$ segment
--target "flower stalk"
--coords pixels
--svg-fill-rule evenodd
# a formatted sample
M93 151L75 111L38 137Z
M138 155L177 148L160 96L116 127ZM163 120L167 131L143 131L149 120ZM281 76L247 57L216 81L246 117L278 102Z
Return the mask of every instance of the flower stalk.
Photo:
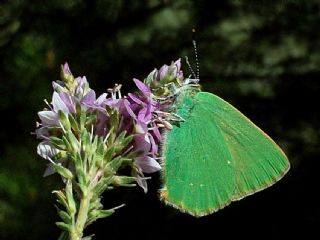
M180 59L169 66L165 65L159 70L152 71L143 83L137 79L133 79L140 92L136 94L129 93L128 96L122 96L120 92L121 85L117 84L106 92L96 98L96 93L89 86L86 77L74 77L69 68L68 64L64 64L61 69L61 81L53 82L54 91L51 104L46 101L48 107L38 113L41 123L37 124L36 135L41 141L37 149L38 154L49 162L44 177L55 173L60 175L64 185L62 189L53 191L58 203L57 210L61 220L55 224L63 231L58 240L77 240L84 239L89 240L93 236L84 236L84 231L86 227L98 219L110 216L123 205L109 209L104 209L101 200L104 192L121 186L130 187L138 185L147 191L147 183L143 173L151 173L161 170L160 164L155 160L159 158L158 147L161 141L160 127L173 128L167 120L175 120L174 116L166 111L166 99L170 99L170 92L181 84L182 74L180 67ZM159 96L166 96L164 102ZM120 171L126 169L130 171Z
M72 228L70 231L70 239L73 240L81 240L82 238L83 233L85 225L85 224L87 221L88 214L90 205L90 202L92 197L92 193L90 191L84 196L82 196L82 198L80 202L80 205L76 221L75 226L74 224Z
M139 95L132 94L128 97L122 97L120 92L121 85L117 85L112 89L107 90L112 94L108 99L106 92L97 98L95 92L91 89L85 77L74 78L67 64L62 66L61 76L63 81L53 82L54 93L51 104L47 103L48 108L38 113L41 122L36 132L37 137L42 140L37 149L38 154L49 161L48 167L45 172L44 177L55 173L60 175L65 185L63 189L53 191L59 204L57 210L61 220L55 224L63 231L59 240L70 240L91 239L91 236L84 237L84 229L98 219L110 216L122 205L109 209L104 209L101 202L102 194L106 191L120 186L133 187L138 183L146 192L147 188L143 172L151 173L159 170L160 166L155 159L158 153L158 145L160 141L160 134L153 119L155 113L158 109L156 102L151 99L148 87L138 80L136 84L144 91ZM122 168L129 170L129 176L120 172Z

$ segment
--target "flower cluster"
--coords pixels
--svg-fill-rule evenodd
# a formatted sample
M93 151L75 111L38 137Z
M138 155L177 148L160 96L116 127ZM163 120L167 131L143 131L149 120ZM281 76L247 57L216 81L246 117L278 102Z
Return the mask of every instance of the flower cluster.
M62 221L55 224L64 231L59 239L69 239L74 240L83 239L83 229L97 219L111 215L118 207L112 209L104 210L101 201L102 192L118 186L135 186L135 182L147 192L147 183L143 173L152 173L160 170L159 157L159 145L162 138L158 127L173 128L169 121L179 121L171 117L173 113L163 112L168 104L160 98L168 99L183 82L180 59L169 66L165 64L160 70L154 69L143 82L137 79L133 80L139 90L136 94L130 93L122 98L120 91L121 85L116 84L114 88L108 89L108 93L104 93L97 97L95 91L90 88L86 77L74 77L69 68L68 64L64 64L61 69L61 81L52 82L54 91L51 104L46 101L47 108L37 114L41 120L36 131L36 135L41 141L37 148L38 155L49 161L45 176L55 173L61 175L66 187L55 192L59 204L58 213ZM130 173L120 170L124 168L131 169Z
M97 219L111 215L118 207L104 211L101 201L101 196L104 191L117 186L134 186L136 181L146 192L147 188L146 179L143 174L155 172L162 169L156 159L158 155L158 147L161 137L157 124L156 117L159 106L157 102L152 99L150 90L145 84L138 80L134 80L141 93L121 97L120 85L115 85L114 89L109 89L110 98L106 92L97 97L95 91L91 89L85 77L74 78L67 64L64 64L61 71L62 81L53 82L54 91L51 104L46 101L48 107L38 113L41 122L36 131L37 138L42 139L37 148L38 154L49 161L49 165L44 174L46 176L56 172L61 175L66 185L64 189L54 192L62 208L57 210L62 221L55 224L64 231L59 239L82 239L83 229ZM130 168L132 173L128 176L120 172L122 168Z
M108 127L110 124L110 118L106 110L108 107L117 110L120 115L120 125L117 126L116 133L120 133L126 130L126 135L133 136L132 145L125 149L126 153L135 152L140 153L134 158L134 162L139 178L137 179L140 186L146 191L147 187L142 172L149 173L155 172L161 169L159 164L156 160L158 153L158 148L161 138L159 130L153 118L155 111L159 109L159 105L151 97L150 89L143 83L135 78L134 81L141 93L138 95L128 93L128 97L121 97L119 85L110 91L111 95L109 98L106 92L97 97L95 91L90 88L86 77L80 77L74 78L69 68L68 63L62 66L62 81L53 82L53 87L54 91L52 99L52 106L47 103L49 108L39 112L38 114L41 121L40 127L36 131L37 137L43 141L38 146L38 154L51 162L45 173L46 176L54 172L53 164L60 163L67 166L68 158L66 153L56 148L50 140L50 137L62 135L63 127L59 119L59 111L67 114L78 115L80 110L87 112L87 114L95 117L92 127L92 134L106 138L112 126Z
M171 63L171 65L164 65L158 70L159 69L154 69L147 77L144 81L144 83L152 89L152 93L156 96L166 97L172 94L175 90L175 89L183 84L184 78L183 73L181 69L181 58L176 61Z

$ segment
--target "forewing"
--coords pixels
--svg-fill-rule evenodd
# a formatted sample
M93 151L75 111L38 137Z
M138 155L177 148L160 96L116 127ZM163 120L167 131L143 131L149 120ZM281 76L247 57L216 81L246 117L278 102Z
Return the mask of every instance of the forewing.
M277 144L265 133L234 107L219 97L210 93L199 92L195 98L208 114L212 112L216 124L220 130L234 162L234 167L236 183L236 190L231 200L238 200L257 191L261 190L271 185L280 179L289 169L289 162L286 156Z

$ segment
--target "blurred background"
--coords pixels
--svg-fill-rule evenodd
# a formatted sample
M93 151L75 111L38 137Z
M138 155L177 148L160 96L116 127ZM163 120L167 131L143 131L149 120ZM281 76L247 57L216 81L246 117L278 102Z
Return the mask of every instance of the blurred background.
M54 205L56 200L50 191L62 187L58 176L42 177L47 162L36 155L37 140L29 133L34 131L38 112L45 106L43 99L51 99L51 82L59 78L60 64L68 61L75 76L86 75L93 89L100 93L104 92L116 82L124 85L123 93L134 90L132 77L143 79L152 69L187 55L191 63L195 65L191 29L196 27L202 89L215 93L231 103L267 132L286 152L292 165L291 170L284 179L272 187L238 202L210 216L196 219L164 205L157 199L157 190L161 186L159 174L152 174L148 194L137 188L109 192L104 195L104 201L107 208L125 202L127 206L119 210L111 218L99 220L87 229L87 234L96 233L95 239L157 239L186 238L196 234L197 238L214 239L220 237L275 237L319 234L320 220L319 187L319 118L320 112L318 103L320 91L320 2L316 0L305 1L301 0L256 1L238 0L217 1L201 0L142 0L138 1L130 0L56 0L48 1L2 0L0 4L0 98L1 123L0 140L0 239L57 239L59 231L54 224L58 219ZM191 73L184 63L185 76Z

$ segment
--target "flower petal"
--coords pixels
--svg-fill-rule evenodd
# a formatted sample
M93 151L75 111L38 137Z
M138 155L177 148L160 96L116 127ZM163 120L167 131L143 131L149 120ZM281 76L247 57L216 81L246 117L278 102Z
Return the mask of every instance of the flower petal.
M161 80L167 75L169 67L168 65L164 65L160 68L159 73L160 80Z
M41 142L37 147L37 152L41 157L45 159L50 160L58 153L59 153L59 150L54 147L53 145L48 142Z
M151 106L151 104L148 104L148 105L140 110L138 116L138 120L145 123L149 123L152 117Z
M181 67L181 58L177 59L179 60L176 60L174 64L176 65L178 72L180 71Z
M71 75L72 76L71 70L70 69L68 63L66 63L62 66L63 70L63 74L66 75Z
M61 98L57 92L55 92L53 93L52 104L55 112L58 112L60 110L65 113L69 113L69 112L68 108Z
M152 132L154 136L155 136L158 141L161 141L162 139L161 134L158 127L156 126L155 125L152 129Z
M134 137L134 149L140 151L142 151L144 155L149 153L151 149L151 143L149 137L148 138L147 134L139 134L135 136Z
M133 94L129 93L128 95L130 99L134 102L138 104L146 104L136 96Z
M54 80L52 83L52 84L54 91L60 93L60 92L64 92L68 91L64 88L64 83L60 81L55 82Z
M149 133L148 135L151 143L151 150L150 155L151 153L153 157L154 156L158 153L158 144L156 144L156 143L152 135L152 134Z
M48 165L47 163L47 167L43 175L43 177L46 177L55 173L54 164L53 163L49 163Z
M48 140L49 138L49 136L48 127L43 127L36 129L35 132L38 139Z
M108 93L104 93L98 97L95 102L96 105L101 106L104 102L106 100L107 94Z
M150 96L151 92L149 88L149 87L139 80L134 78L133 80L138 88L143 94L144 95L146 96Z
M88 105L93 104L96 99L96 95L95 91L91 90L81 99L81 103L83 104L87 104Z
M62 165L65 166L67 162L67 159L57 159L59 160L55 161L55 163L51 163L47 164L47 167L43 175L43 177L46 177L55 173L56 172L54 168L54 165L57 164L57 163Z
M61 99L67 107L69 112L74 113L76 112L76 106L74 97L69 94L70 93L65 92L61 92L59 95Z
M134 126L135 133L140 134L146 134L148 130L147 125L141 122L137 122Z
M132 173L132 176L135 177L136 177L136 181L139 186L143 189L146 194L147 192L148 191L146 178L145 178L143 173L141 169L137 166L136 167Z
M160 165L155 159L148 156L142 156L144 157L140 157L136 158L134 163L140 168L141 168L142 172L149 173L153 173L158 171L161 170L161 166Z
M52 111L41 111L37 113L39 114L38 115L41 120L43 126L49 126L58 125L58 117L57 113L56 113Z
M75 90L76 94L80 94L81 96L85 96L91 89L90 90L89 84L85 76L81 77L77 77L75 80L77 83L76 92Z
M131 108L131 105L127 99L125 102L124 100L124 105L128 114L134 119L136 119L137 118L135 114Z

